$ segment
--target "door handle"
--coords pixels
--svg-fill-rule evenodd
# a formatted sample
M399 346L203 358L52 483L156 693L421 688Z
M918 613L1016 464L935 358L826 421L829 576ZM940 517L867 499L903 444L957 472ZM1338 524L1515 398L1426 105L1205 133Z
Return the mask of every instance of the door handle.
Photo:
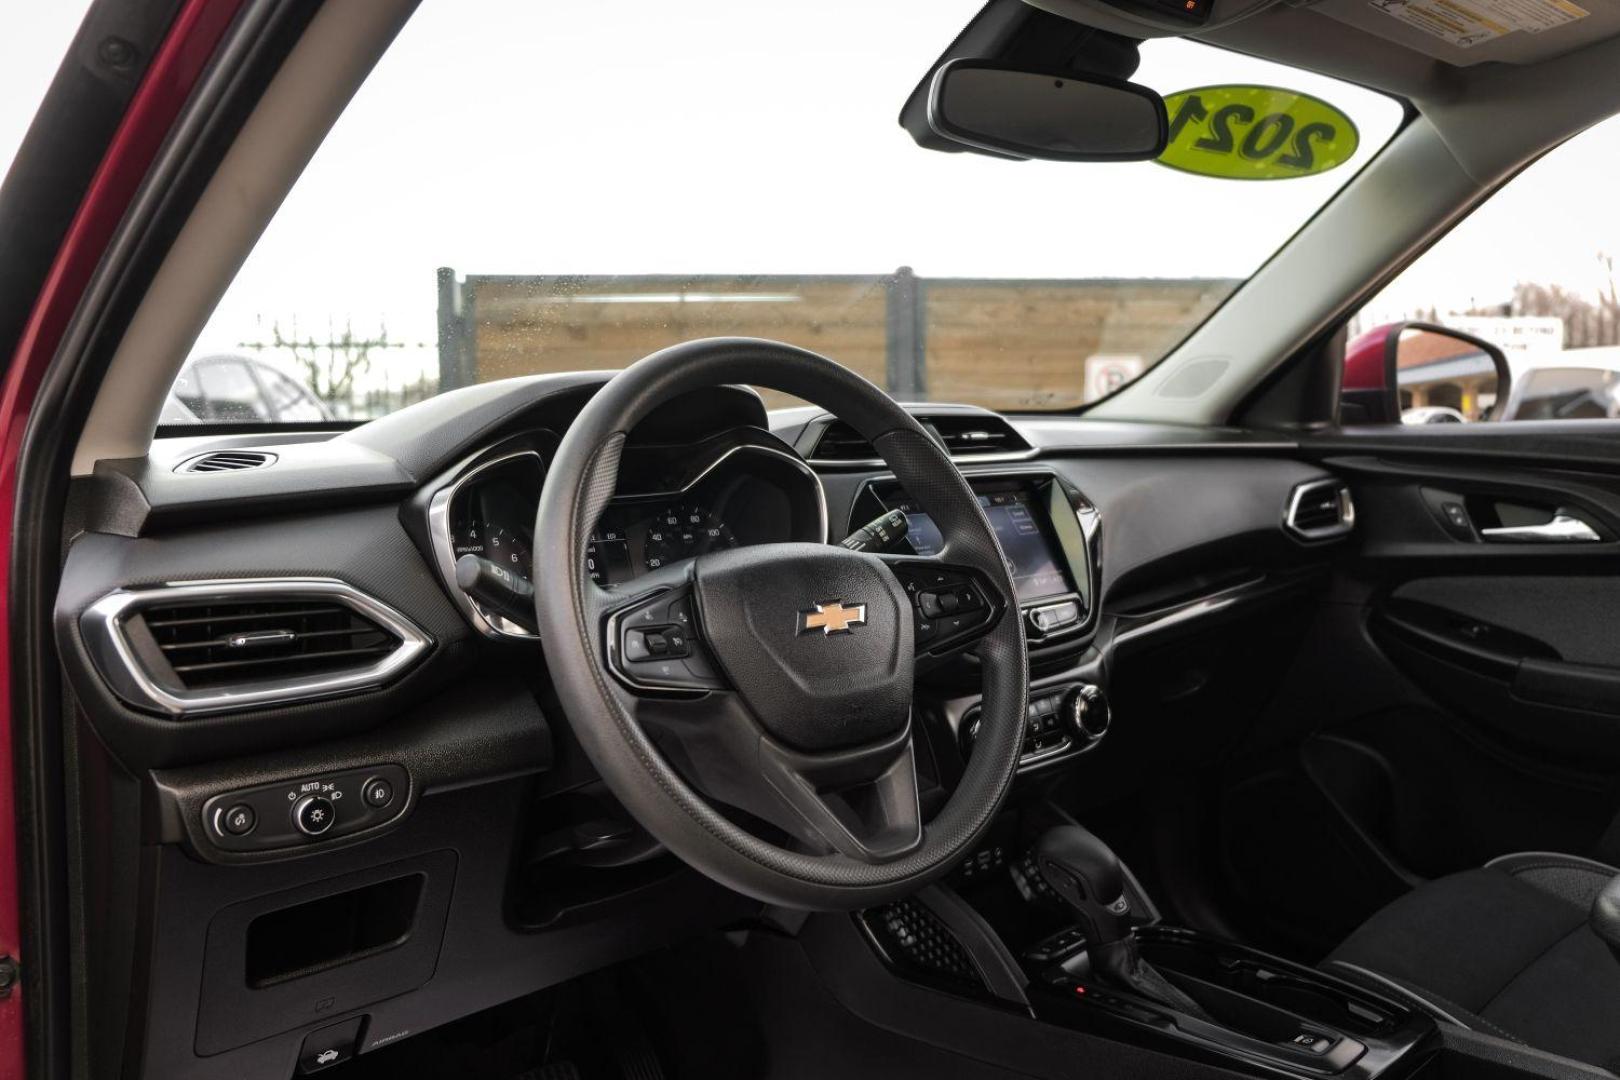
M1535 525L1485 528L1481 530L1481 535L1486 541L1532 543L1581 543L1600 542L1602 538L1588 523L1570 514L1560 511L1548 522Z

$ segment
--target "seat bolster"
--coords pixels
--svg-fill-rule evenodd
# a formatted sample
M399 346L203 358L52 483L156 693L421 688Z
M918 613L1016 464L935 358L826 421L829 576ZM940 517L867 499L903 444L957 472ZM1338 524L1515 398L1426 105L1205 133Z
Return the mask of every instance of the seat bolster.
M1500 856L1486 864L1487 869L1498 870L1572 904L1584 912L1589 911L1593 902L1606 884L1620 873L1620 869L1582 857L1550 852L1532 851Z
M1497 868L1462 872L1432 881L1393 901L1349 937L1329 956L1423 989L1476 1015L1539 956L1586 920L1586 913L1571 903Z

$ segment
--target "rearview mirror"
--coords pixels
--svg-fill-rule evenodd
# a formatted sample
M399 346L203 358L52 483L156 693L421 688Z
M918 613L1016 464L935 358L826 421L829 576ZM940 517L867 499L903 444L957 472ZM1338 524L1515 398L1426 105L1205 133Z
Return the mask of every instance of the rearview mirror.
M934 76L928 100L928 124L936 134L973 150L1003 157L1065 161L1127 161L1155 159L1165 148L1168 131L1167 115L1162 97L1146 87L1092 77L1030 71L987 60L964 58L945 63Z
M1510 392L1511 374L1503 349L1481 338L1440 325L1405 321L1378 326L1360 335L1346 347L1344 374L1341 386L1341 419L1346 423L1400 423L1414 425L1478 422L1499 416Z

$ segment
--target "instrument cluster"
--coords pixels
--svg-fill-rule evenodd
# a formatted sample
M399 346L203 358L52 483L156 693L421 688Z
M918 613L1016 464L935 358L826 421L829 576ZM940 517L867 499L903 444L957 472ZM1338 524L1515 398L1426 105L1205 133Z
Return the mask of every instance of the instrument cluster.
M682 560L743 545L789 541L825 542L829 531L821 482L801 458L760 431L681 448L662 446L627 447L616 493L590 536L582 569L599 585L610 588ZM436 492L429 507L429 522L442 569L459 605L478 629L491 636L532 636L532 593L546 584L533 581L534 526L546 470L541 450L524 448L503 455L494 449ZM477 588L457 585L457 570L471 555L482 569ZM479 589L499 589L500 596L479 596Z

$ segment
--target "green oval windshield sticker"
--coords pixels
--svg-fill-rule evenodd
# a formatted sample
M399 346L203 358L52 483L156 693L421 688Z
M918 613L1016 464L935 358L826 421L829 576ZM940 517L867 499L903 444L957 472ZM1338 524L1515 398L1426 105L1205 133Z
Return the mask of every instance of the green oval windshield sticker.
M1339 109L1312 95L1271 86L1227 85L1201 87L1169 95L1165 99L1169 120L1169 143L1157 162L1179 170L1212 177L1249 180L1279 180L1315 175L1339 166L1354 156L1360 138L1355 124Z

